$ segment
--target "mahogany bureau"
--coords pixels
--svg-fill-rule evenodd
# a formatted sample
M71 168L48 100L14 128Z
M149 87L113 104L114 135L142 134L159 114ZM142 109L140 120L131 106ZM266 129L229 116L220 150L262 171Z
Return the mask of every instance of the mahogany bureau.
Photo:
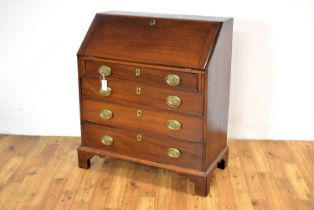
M78 58L81 128L82 141L78 151L79 168L90 168L90 159L95 155L112 157L171 170L185 175L194 182L196 195L207 195L209 191L210 175L214 168L225 168L228 160L227 131L230 75L233 19L229 18L189 16L176 16L119 12L97 13L77 54Z

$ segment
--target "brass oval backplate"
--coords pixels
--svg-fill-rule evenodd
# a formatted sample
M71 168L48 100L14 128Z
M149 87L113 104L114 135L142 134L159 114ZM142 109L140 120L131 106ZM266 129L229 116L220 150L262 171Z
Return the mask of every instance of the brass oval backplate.
M168 156L172 158L177 158L181 156L181 154L180 150L179 150L176 148L168 148L167 151Z
M149 23L150 26L154 26L156 24L156 20L155 19L151 19Z
M171 86L176 86L180 84L181 80L179 76L172 74L168 75L167 76L165 79L166 83Z
M107 76L111 75L111 68L110 67L105 65L101 65L98 69L99 74L103 76Z
M180 98L177 96L168 96L166 100L167 105L169 105L171 107L176 107L180 106L182 102Z
M106 91L102 90L100 86L99 90L99 94L103 96L107 96L111 95L112 91L112 89L108 86Z
M171 130L180 130L182 126L180 122L176 120L169 120L167 123L167 127Z
M109 146L111 146L113 143L114 142L112 137L108 135L105 135L101 136L100 140L102 144Z
M102 109L99 113L99 115L102 119L107 120L111 119L112 117L113 116L111 111L107 109Z

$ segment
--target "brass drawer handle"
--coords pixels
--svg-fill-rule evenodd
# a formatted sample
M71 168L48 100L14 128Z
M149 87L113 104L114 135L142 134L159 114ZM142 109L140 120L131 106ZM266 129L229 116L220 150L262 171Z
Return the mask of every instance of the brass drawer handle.
M108 135L103 135L100 139L101 143L105 145L110 146L112 145L114 141L112 137Z
M182 126L180 122L176 120L169 120L167 123L167 127L171 130L180 130Z
M167 76L165 79L166 83L171 86L175 86L179 85L181 80L179 76L172 74L168 75Z
M108 86L106 91L102 90L101 86L99 89L99 94L103 96L107 96L111 95L112 91L112 89Z
M181 156L181 154L180 150L179 150L176 148L168 148L167 151L168 156L172 158L177 158Z
M138 78L140 76L141 72L139 68L136 68L135 70L135 74Z
M99 74L103 76L107 76L111 75L111 68L109 66L103 65L99 67L98 70Z
M99 114L99 115L102 119L107 120L111 119L112 117L113 116L111 111L107 109L104 109L100 111Z
M167 105L169 105L171 107L176 107L180 106L182 102L180 98L177 96L168 96L166 100Z

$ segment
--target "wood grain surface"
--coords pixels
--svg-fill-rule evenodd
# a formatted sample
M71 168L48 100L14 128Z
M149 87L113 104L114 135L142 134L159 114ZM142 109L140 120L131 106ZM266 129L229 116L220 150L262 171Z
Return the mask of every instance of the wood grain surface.
M66 137L47 137L11 136L1 135L0 140L0 156L1 160L0 171L0 210L18 209L34 209L38 210L53 209L71 209L75 210L82 209L120 209L135 210L139 209L174 210L209 209L213 210L238 209L280 209L291 210L300 209L309 210L314 209L314 163L314 142L296 141L227 141L230 148L229 157L229 166L224 170L214 170L212 174L210 194L206 197L196 196L194 192L194 184L184 176L163 169L151 167L111 158L105 158L93 157L90 170L85 170L77 167L77 153L76 149L80 144L80 138Z
M207 60L212 49L212 46L218 34L221 22L215 21L211 21L180 19L135 16L104 14L98 13L95 18L78 52L79 56L89 56L120 60L153 64L158 64L170 66L194 68L199 69L204 69L207 63ZM153 19L154 25L149 24Z
M163 112L159 110L155 109L143 109L141 105L137 105L137 108L133 107L114 104L90 100L83 98L82 103L83 112L82 119L83 120L104 125L114 126L116 127L147 131L163 135L195 141L202 141L202 125L203 119L200 117L191 116L169 112ZM167 122L170 120L176 120L180 122L182 126L180 130L170 130L167 126ZM99 112L103 109L106 109L112 111L112 118L109 120L104 120L99 116ZM140 117L137 117L137 110L139 109L143 111Z
M140 82L115 79L108 77L108 85L112 90L111 95L107 96L102 96L99 92L100 86L100 82L99 78L93 78L85 77L81 79L82 83L82 93L85 97L89 97L95 100L99 100L106 101L113 103L119 102L120 104L137 106L139 105L148 108L152 107L157 110L167 110L177 112L181 112L190 114L203 115L203 95L186 91L180 91L165 89L144 85ZM168 96L175 96L179 97L181 101L180 105L176 107L172 107L167 104L166 100ZM141 88L141 94L139 95L136 94L136 88Z
M108 62L104 60L87 59L85 62L85 72L84 76L92 77L99 79L98 68L103 65L109 66L111 69L111 75L107 77L107 79L116 78L123 80L130 81L134 83L142 84L160 88L164 88L172 90L198 91L198 74L202 71L197 71L197 73L185 72L176 71L170 70L163 70L155 66L152 68L146 67L142 67L139 65L134 66L129 63L118 63ZM165 81L166 76L174 74L180 77L180 84L177 86L169 86ZM140 70L140 76L136 76L135 72L136 68Z
M97 124L105 129L99 129L82 131L83 143L78 149L78 155L79 167L86 169L90 167L93 155L107 156L171 170L189 177L195 184L195 190L196 194L207 196L209 191L211 172L216 168L225 168L228 161L227 130L231 60L233 18L227 18L203 17L205 18L186 16L166 17L153 14L147 17L123 12L119 13L97 13L78 52L78 62L80 97L81 127L86 122ZM120 130L111 134L118 134L118 139L123 139L108 149L99 144L100 130L105 131L106 127ZM182 162L168 161L164 156L163 150L171 144L178 149L183 148ZM153 137L141 144L136 144L129 135L122 135L122 130L141 133ZM99 97L99 91L100 77L108 79L108 84L112 90L111 95L106 97ZM177 102L181 100L182 104L178 107L170 107L165 103L169 95ZM113 117L109 120L100 119L99 112L103 109ZM101 66L112 73L100 75L97 70ZM169 122L176 122L180 130L173 130L173 127L168 125ZM170 148L170 152L180 153L175 149ZM150 148L148 152L143 147Z
M172 138L160 135L152 136L151 133L146 133L141 130L135 131L117 128L111 128L107 126L102 126L90 123L83 123L83 135L82 146L85 146L101 150L104 150L118 154L152 161L175 166L181 166L187 168L192 168L197 170L201 170L202 164L201 165L202 153L202 145L199 143L186 141L181 139ZM176 158L172 158L167 155L167 148L177 148L181 153L180 157ZM104 135L108 135L113 138L113 144L109 146L101 143L100 138ZM141 141L137 141L137 135L141 134Z

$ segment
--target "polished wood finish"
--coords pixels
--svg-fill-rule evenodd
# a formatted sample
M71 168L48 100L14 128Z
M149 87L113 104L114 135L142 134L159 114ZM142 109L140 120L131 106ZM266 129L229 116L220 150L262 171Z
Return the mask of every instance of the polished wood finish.
M139 158L145 160L149 160L161 163L174 165L201 170L201 147L200 143L184 141L167 137L159 136L152 136L148 133L144 133L140 130L137 131L121 129L105 127L89 123L84 123L83 128L83 137L82 146L94 148L100 150L104 150L121 155ZM167 148L175 147L181 151L181 156L178 158L170 158L167 154ZM100 137L104 135L108 135L112 137L114 141L113 145L108 146L101 143ZM142 135L141 141L136 140L138 134Z
M79 144L81 138L65 137L52 137L14 136L0 135L0 158L3 162L0 166L0 209L14 209L18 210L31 209L65 209L69 210L98 209L124 209L187 210L193 209L204 210L210 209L214 210L273 209L293 210L298 209L314 209L314 198L311 194L314 190L314 164L310 160L314 160L314 142L298 141L228 141L230 149L229 166L224 170L215 170L211 175L210 184L211 188L209 196L205 197L196 196L194 192L194 184L186 177L164 169L137 164L129 161L123 161L107 157L102 159L96 156L91 159L91 170L84 170L77 167L77 153L76 148Z
M175 19L160 17L150 17L132 16L121 14L100 13L95 16L94 20L78 53L78 55L84 56L103 57L110 59L153 64L160 64L170 66L204 69L211 51L220 28L221 23L217 21L198 21L186 19ZM150 20L155 20L156 24L151 27Z
M144 85L139 82L137 83L123 80L115 79L108 77L108 83L112 91L112 95L105 97L98 93L100 88L99 75L98 78L94 78L86 77L82 78L82 93L85 98L91 98L97 100L113 103L118 102L125 105L136 104L141 104L142 107L149 108L160 109L167 110L175 112L182 112L188 114L203 115L203 96L204 95L186 91L177 91ZM181 99L182 103L177 107L172 107L166 104L166 100L168 96L177 96ZM136 90L137 86L141 88L141 96L136 95ZM200 103L195 103L196 100Z
M108 156L172 170L178 173L184 174L195 183L195 192L200 195L207 195L209 191L211 173L216 167L224 169L228 161L227 133L231 59L232 35L233 18L187 17L182 16L172 17L167 17L155 15L147 16L125 13L110 12L97 14L84 40L78 53L78 59L82 140L82 144L78 149L79 167L88 169L92 155ZM110 68L111 74L105 76L112 91L110 95L104 96L99 93L101 75L97 70L104 65ZM166 103L167 96L175 96L180 100L181 104L175 108ZM103 109L111 116L105 120L99 115ZM101 135L110 135L115 141L108 137L103 145L100 141ZM142 135L143 141L135 141L138 134ZM170 153L165 152L170 148Z
M226 146L227 136L229 101L230 77L232 38L232 26L233 24L232 19L224 22L212 56L211 62L208 63L207 67L208 69L205 78L205 116L208 116L204 124L204 134L206 141L206 154L204 164L204 168L208 168L212 162L223 148Z
M141 131L141 130L153 132L157 134L162 134L167 136L176 137L193 141L202 141L202 119L198 117L184 115L180 115L175 113L165 112L156 111L156 109L152 110L146 109L142 109L140 105L136 108L108 103L100 102L86 99L82 99L82 104L83 112L82 119L87 121L105 125L113 126L124 127ZM167 127L167 121L172 119L178 120L182 124L182 128L179 131L171 130ZM113 115L112 119L108 120L103 120L99 115L99 111L103 109L108 109L112 111ZM138 118L136 114L138 109L142 110L142 115Z
M92 59L93 60L86 59L85 64L85 76L92 77L99 79L99 73L95 69L102 65L106 65L111 67L112 71L111 75L107 79L110 80L115 78L122 79L128 81L132 81L133 83L137 83L142 85L146 85L161 88L159 87L172 90L176 89L188 91L199 91L198 82L198 73L172 71L170 70L163 71L159 68L155 67L155 68L144 67L136 66L124 63L124 64L109 62L100 59L96 60ZM178 86L174 87L169 86L165 81L166 76L170 74L174 74L179 76L181 80L180 84ZM140 76L136 76L135 71L137 68L140 69Z

